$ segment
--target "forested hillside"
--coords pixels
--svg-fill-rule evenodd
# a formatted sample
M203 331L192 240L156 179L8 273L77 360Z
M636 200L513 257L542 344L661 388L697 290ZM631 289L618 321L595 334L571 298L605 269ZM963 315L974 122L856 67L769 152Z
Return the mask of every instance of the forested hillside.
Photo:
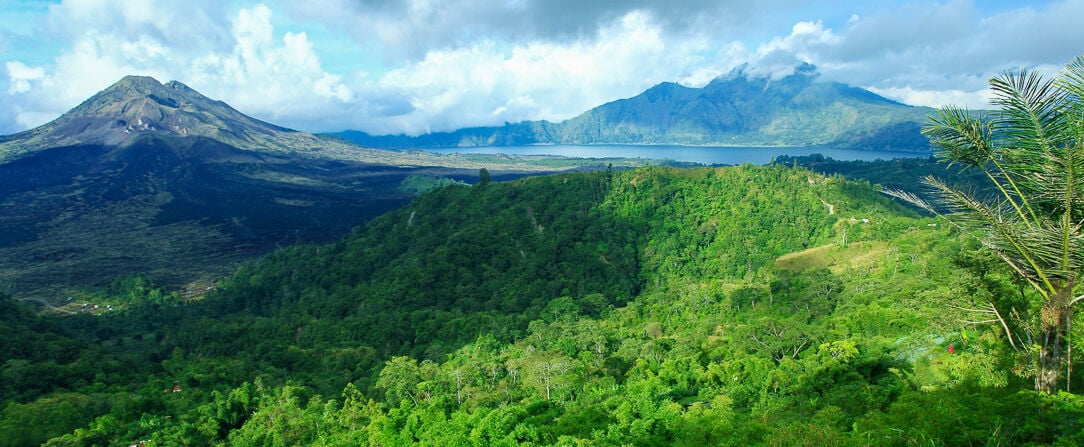
M966 310L974 297L1023 297L1020 286L998 260L970 240L881 196L873 186L787 166L685 169L653 168L558 175L437 189L359 228L335 244L286 248L242 268L201 300L190 302L141 276L120 279L112 287L78 297L102 307L68 316L35 316L10 299L0 298L0 377L0 445L256 445L1015 445L1076 445L1083 442L1084 402L1072 394L1047 395L1031 392L999 325Z

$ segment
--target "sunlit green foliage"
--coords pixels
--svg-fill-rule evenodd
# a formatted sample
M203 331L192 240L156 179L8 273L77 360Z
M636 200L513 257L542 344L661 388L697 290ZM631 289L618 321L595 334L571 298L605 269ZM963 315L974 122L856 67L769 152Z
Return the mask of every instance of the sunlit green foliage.
M399 187L401 191L418 194L430 191L439 188L452 185L458 185L465 186L467 183L444 177L438 177L427 175L414 175L406 177L400 184Z
M284 249L243 268L201 302L177 303L149 300L103 316L40 318L25 310L5 312L2 329L28 346L71 346L69 355L96 357L85 380L69 385L42 375L36 388L3 387L0 425L15 446L51 440L52 445L107 445L147 440L149 445L804 445L1073 444L1080 440L1084 401L1071 394L1048 396L1026 393L998 324L967 322L968 314L952 306L971 297L1002 295L1018 285L973 243L888 201L868 185L784 166L680 170L665 168L557 175L469 188L447 187L424 194L407 207L375 220L335 244ZM51 368L74 361L57 352L19 353L4 345L4 373L26 378L17 368ZM143 291L139 277L119 280L121 295ZM19 426L56 415L46 430L27 434Z

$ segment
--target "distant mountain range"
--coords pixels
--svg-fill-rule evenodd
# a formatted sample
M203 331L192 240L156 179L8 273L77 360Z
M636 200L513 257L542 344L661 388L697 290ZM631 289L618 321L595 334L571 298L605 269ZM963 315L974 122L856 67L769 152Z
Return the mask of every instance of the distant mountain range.
M563 122L530 121L491 127L478 127L413 136L401 135L374 136L360 131L347 131L330 134L367 147L393 149L550 144L637 144L767 146L830 146L870 150L927 151L930 143L919 131L932 109L905 105L885 98L866 90L839 83L819 81L815 67L806 64L796 68L794 74L778 79L752 75L740 69L714 80L703 88L692 88L673 83L661 83L634 97L604 104Z
M39 150L78 145L126 146L140 143L148 136L174 140L183 139L211 139L238 149L263 153L360 162L418 166L447 166L448 161L423 154L403 155L368 149L334 138L289 129L252 118L234 109L224 102L211 99L175 80L162 84L148 76L127 76L56 119L39 127L8 136L0 136L0 162L11 160Z

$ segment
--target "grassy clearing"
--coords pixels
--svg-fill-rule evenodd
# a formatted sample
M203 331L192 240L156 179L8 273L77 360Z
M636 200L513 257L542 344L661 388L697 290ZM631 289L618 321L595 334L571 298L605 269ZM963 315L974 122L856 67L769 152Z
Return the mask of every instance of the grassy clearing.
M889 246L883 242L875 241L873 242L858 242L849 244L845 247L835 243L786 254L777 258L774 264L777 268L797 273L812 269L828 269L835 274L847 269L867 265L875 260L882 258Z

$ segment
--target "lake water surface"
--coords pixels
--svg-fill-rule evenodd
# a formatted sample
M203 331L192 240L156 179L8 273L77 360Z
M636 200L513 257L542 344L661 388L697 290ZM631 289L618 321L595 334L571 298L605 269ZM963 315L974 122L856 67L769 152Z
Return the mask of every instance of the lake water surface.
M532 146L467 147L436 149L430 151L445 154L497 154L520 155L553 155L584 158L629 158L666 159L710 165L715 164L735 165L744 163L765 164L782 155L798 156L818 153L837 160L857 160L870 161L879 159L888 160L896 158L927 158L931 153L880 151L869 151L823 147L730 147L651 145L536 145Z

